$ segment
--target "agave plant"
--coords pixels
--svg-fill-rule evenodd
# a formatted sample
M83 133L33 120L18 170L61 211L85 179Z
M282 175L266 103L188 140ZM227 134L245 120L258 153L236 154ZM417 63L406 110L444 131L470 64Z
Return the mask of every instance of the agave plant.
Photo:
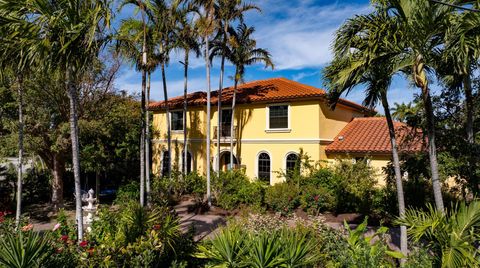
M316 247L315 240L309 238L306 233L302 232L294 232L287 229L281 230L281 236L283 252L285 261L284 265L286 268L290 268L307 267L319 261L319 256L314 254L315 248Z
M215 237L204 245L199 245L198 249L200 253L196 254L196 258L207 259L212 266L213 267L224 267L226 268L243 267L243 259L246 241L246 237L239 229L233 228L225 228L220 231Z
M248 257L247 255L246 263L248 267L262 268L279 267L283 266L286 260L282 251L283 244L281 240L278 232L271 234L265 232L264 232L252 237L251 241L248 246L249 248Z
M0 238L0 267L25 268L36 267L40 267L42 262L49 253L47 244L48 240L48 236L42 236L36 232L29 231L27 232L13 232L7 233Z
M403 224L407 226L409 236L416 242L422 241L426 242L429 249L434 253L437 266L446 267L480 267L479 251L475 246L478 242L480 238L480 201L474 201L468 205L463 202L448 210L445 214L429 205L426 211L410 209L406 211L406 216L404 220L397 220L398 224Z

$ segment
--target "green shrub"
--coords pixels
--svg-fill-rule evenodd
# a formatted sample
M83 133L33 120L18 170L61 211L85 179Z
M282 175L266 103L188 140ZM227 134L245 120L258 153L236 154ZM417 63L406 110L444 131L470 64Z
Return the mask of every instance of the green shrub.
M128 203L132 201L138 201L140 197L140 187L139 182L135 181L132 181L127 184L120 186L117 192L115 201L113 202L116 204L124 204Z
M186 193L191 194L192 194L196 202L198 203L202 202L206 193L206 179L202 176L195 172L192 172L185 177L186 183Z
M325 188L321 186L317 186L313 185L307 185L303 186L301 190L302 192L300 198L300 203L303 210L312 215L317 215L321 212L330 211L335 207L335 200L334 193Z
M213 185L213 192L215 204L225 209L229 210L234 209L241 205L252 205L259 208L263 202L264 190L264 184L261 182L251 182L242 170L231 170L233 171L221 172L219 178L214 176Z
M269 208L284 215L289 213L298 207L299 203L299 191L297 187L292 185L288 183L279 183L267 188L265 195L265 202Z

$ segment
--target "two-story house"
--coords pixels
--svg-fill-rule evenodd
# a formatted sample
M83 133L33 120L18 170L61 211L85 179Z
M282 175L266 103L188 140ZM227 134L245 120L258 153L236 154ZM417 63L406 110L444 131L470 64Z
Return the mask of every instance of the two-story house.
M184 129L187 128L187 168L205 174L207 161L211 161L214 170L219 160L221 169L227 169L230 163L230 139L234 141L234 155L233 164L244 169L248 177L264 180L273 184L284 179L279 175L279 171L285 172L294 167L301 147L313 161L325 160L332 161L337 158L349 157L353 158L369 156L371 165L378 168L385 166L390 158L390 147L386 122L384 118L374 117L375 111L341 98L334 111L330 109L326 99L326 91L283 78L275 78L244 83L238 87L234 122L231 122L231 108L233 87L222 89L220 154L217 153L217 143L218 117L217 102L219 97L217 91L211 92L211 118L207 118L206 106L207 100L205 91L188 94L187 98L188 110L186 115L183 112L184 96L169 99L170 116L166 117L164 101L153 103L149 107L153 113L152 162L153 173L160 174L166 170L165 165L169 160L166 153L167 147L167 117L170 121L172 137L172 165L182 168L184 162L183 148ZM209 119L211 123L211 147L206 149L206 123ZM210 150L211 159L206 159L206 150ZM187 117L187 126L183 125L183 116ZM230 125L234 124L234 133L230 133Z

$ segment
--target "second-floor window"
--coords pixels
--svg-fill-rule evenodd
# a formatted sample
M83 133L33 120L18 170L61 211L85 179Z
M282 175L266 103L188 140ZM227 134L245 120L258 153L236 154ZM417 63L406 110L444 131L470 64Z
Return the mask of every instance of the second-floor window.
M289 128L289 109L288 105L271 105L273 106L269 106L269 128L272 129L285 129Z
M183 129L183 111L174 111L172 112L171 113L171 129L174 131L182 131Z

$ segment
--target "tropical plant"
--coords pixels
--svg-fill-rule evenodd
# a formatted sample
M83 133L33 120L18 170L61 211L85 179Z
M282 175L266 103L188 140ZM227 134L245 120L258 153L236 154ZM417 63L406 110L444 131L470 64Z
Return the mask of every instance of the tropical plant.
M48 235L42 235L37 232L29 231L21 231L17 232L9 232L0 237L0 266L20 268L35 267L41 267L42 264L49 255L48 244Z
M437 153L435 133L435 121L432 103L429 73L435 71L439 51L439 47L444 46L444 35L449 23L449 15L453 12L453 7L449 5L444 5L429 1L418 1L410 0L406 1L386 0L378 0L373 3L388 19L392 19L402 33L399 39L390 39L391 48L390 53L398 55L396 61L392 63L394 73L401 71L410 76L416 87L420 89L421 93L421 97L424 107L427 125L426 129L432 181L432 185L434 190L435 204L440 211L444 210L443 200L441 190L441 183L439 177Z
M374 108L379 101L383 106L389 133L395 177L400 218L405 214L405 205L396 134L395 126L390 111L387 94L394 73L393 62L398 59L395 53L388 53L393 49L390 40L397 40L403 35L397 27L396 22L380 10L368 15L360 15L347 21L339 29L333 46L335 54L335 58L331 64L324 69L324 76L330 89L329 94L331 102L335 105L343 93L347 94L354 88L360 85L366 85L364 103L367 107ZM401 226L401 250L406 256L407 250L407 239L406 228Z
M213 265L220 267L243 267L243 262L244 250L246 250L246 237L240 230L228 229L222 229L210 240L204 245L199 245L198 248L199 252L196 256L197 258L206 259Z
M446 211L445 213L428 205L427 211L408 209L404 219L398 219L397 223L407 226L409 236L416 242L425 242L428 249L434 253L436 267L476 267L480 265L476 244L479 240L480 216L480 201L474 201L469 204L463 202Z
M234 21L239 20L242 25L243 23L244 13L251 10L255 10L260 11L259 7L253 4L246 4L241 0L229 1L231 0L217 0L214 6L215 13L218 26L217 38L220 43L221 50L219 54L221 59L220 68L219 87L218 91L217 110L217 154L220 158L220 143L222 123L221 125L222 117L221 106L225 64L225 59L227 59L228 47L227 49L229 36L228 29ZM220 161L217 161L217 172L219 175L220 169ZM210 53L210 57L218 56L214 53ZM232 151L230 155L233 155ZM233 126L233 121L231 123Z
M230 26L229 31L230 37L228 41L229 45L224 47L226 56L235 66L234 86L233 91L232 104L231 109L232 113L231 118L230 132L233 137L234 129L235 116L236 94L239 81L242 81L245 73L245 67L262 61L265 65L265 68L269 67L274 68L270 53L264 49L256 47L256 41L251 37L254 32L254 27L248 27L246 24L242 23L238 26L236 31ZM233 138L230 141L230 159L234 159L233 142ZM230 161L230 168L233 169L233 161Z
M80 180L80 167L78 133L78 90L81 85L78 82L80 77L91 67L92 59L96 58L101 48L108 40L105 35L110 23L111 13L110 6L112 1L106 0L97 1L91 0L87 1L73 0L58 1L52 2L44 0L34 2L28 1L21 1L5 0L0 3L0 9L7 14L15 14L24 19L8 21L12 26L24 30L25 35L20 35L14 40L10 37L5 38L26 51L36 60L43 62L47 69L59 70L65 78L65 87L70 103L70 131L72 151L72 159L75 187L76 211L79 239L83 238L83 228Z

